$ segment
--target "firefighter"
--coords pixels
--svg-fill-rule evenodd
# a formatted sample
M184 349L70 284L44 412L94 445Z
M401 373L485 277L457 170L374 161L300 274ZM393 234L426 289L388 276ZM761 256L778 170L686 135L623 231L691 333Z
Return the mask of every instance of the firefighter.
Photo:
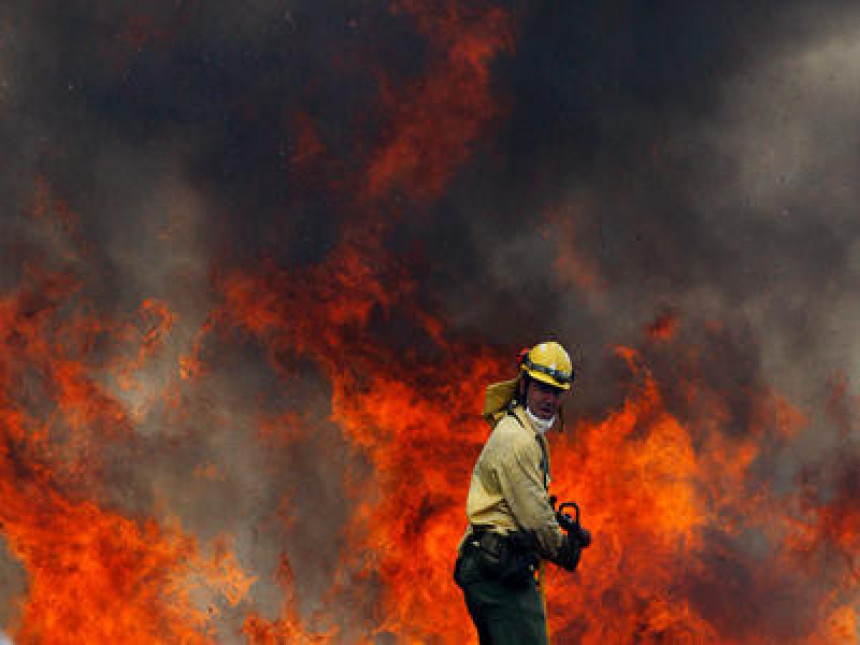
M558 342L543 342L520 354L517 378L488 386L483 416L494 428L474 467L467 500L468 528L460 544L454 577L464 594L468 611L477 629L481 645L518 644L548 644L544 603L535 574L546 559L571 572L576 568L584 542L561 530L549 498L550 464L546 433L560 422L561 405L569 393L574 378L571 360L564 348Z

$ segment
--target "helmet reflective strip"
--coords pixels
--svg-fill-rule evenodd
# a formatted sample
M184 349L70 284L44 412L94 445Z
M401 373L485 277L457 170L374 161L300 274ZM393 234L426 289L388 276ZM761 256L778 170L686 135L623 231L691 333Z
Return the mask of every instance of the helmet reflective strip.
M550 367L534 363L531 359L529 355L524 358L524 363L527 368L543 373L557 380L557 381L565 383L572 382L574 374L555 369L555 363Z

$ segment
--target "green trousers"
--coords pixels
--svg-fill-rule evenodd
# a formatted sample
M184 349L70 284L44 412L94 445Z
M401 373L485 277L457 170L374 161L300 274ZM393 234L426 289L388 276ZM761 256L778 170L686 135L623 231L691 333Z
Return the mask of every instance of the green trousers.
M463 591L469 613L478 631L480 645L548 645L544 608L536 584L530 583L513 587L488 578L478 567L476 558L468 552L458 561L455 579Z

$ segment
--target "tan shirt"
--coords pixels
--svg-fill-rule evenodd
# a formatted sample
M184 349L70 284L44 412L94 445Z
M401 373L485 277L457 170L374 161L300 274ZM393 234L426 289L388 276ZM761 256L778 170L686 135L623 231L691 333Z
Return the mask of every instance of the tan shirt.
M471 526L490 527L493 531L504 534L521 529L531 533L536 540L538 551L543 558L555 560L564 540L564 535L557 522L548 498L549 472L549 451L545 438L533 429L522 407L518 406L514 411L515 417L508 413L499 420L486 443L473 471L467 502L467 515Z

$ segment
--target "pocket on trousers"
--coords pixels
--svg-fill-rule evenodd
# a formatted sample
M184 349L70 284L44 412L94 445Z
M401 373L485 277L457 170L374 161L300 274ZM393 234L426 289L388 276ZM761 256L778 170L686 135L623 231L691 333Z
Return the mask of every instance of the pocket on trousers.
M458 558L454 568L454 580L458 586L462 588L466 585L484 581L485 577L482 575L474 555L470 553L466 553Z
M478 565L481 572L489 579L498 581L507 586L514 587L523 587L534 583L534 573L536 569L536 558L531 554L518 551L508 540L499 540L492 551L482 547L476 550Z

